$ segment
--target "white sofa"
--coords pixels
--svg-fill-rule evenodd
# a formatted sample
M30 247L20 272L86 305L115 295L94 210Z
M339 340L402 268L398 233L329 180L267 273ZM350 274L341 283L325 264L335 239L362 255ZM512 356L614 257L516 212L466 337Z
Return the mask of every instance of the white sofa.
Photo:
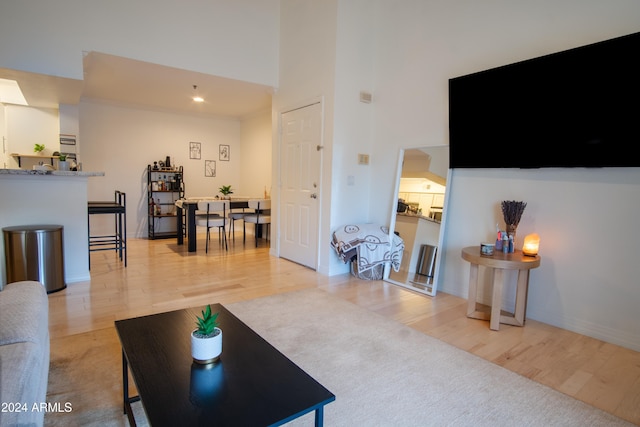
M42 426L44 422L44 411L37 409L46 402L46 395L49 369L50 347L48 323L48 300L45 288L41 283L33 281L24 281L8 284L0 292L0 405L0 426Z

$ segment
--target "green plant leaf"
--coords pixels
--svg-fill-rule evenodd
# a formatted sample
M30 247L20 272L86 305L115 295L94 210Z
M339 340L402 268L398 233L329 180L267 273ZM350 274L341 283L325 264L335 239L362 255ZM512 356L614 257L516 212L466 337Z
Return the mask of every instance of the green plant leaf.
M218 327L218 323L217 319L219 313L212 314L211 307L212 306L208 305L205 310L201 310L202 317L196 316L197 320L196 324L197 328L197 333L206 336L211 336L215 333L215 328Z
M233 194L233 192L231 188L231 185L224 185L219 188L219 192L224 195Z

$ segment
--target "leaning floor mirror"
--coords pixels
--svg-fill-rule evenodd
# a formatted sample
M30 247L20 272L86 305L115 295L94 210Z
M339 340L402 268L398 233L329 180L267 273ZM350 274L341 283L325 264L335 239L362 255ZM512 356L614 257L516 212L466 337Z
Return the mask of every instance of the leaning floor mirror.
M437 290L440 265L440 252L444 236L445 221L450 189L449 150L448 145L418 148L401 149L399 155L395 192L391 209L390 233L396 233L403 239L405 247L399 272L387 265L384 275L384 280L434 297Z

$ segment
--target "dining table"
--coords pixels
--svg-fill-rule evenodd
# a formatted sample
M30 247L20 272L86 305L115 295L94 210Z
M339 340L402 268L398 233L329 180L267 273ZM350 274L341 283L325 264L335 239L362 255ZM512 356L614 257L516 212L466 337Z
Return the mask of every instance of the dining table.
M177 245L183 245L185 234L187 239L188 252L195 252L197 249L196 224L196 213L199 201L218 200L212 197L190 197L192 198L180 199L175 202L176 209L177 231ZM233 209L248 208L248 204L249 198L233 198L229 200L229 208ZM187 230L183 230L183 223L185 228Z

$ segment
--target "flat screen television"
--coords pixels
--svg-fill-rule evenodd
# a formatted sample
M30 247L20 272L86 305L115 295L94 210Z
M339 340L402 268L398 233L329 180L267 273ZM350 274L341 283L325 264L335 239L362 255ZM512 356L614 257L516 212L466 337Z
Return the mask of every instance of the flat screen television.
M617 38L488 70L450 79L449 88L450 168L534 168L559 167L640 167L640 156L636 153L640 140L640 32Z

